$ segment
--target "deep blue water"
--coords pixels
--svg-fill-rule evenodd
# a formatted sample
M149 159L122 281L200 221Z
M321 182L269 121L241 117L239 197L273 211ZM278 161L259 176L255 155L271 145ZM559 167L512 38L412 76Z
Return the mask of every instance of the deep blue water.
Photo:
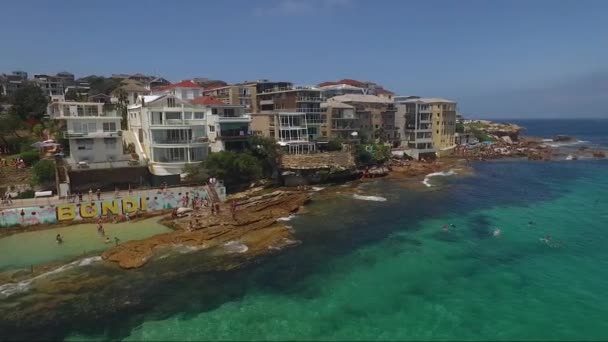
M526 128L522 135L546 138L551 138L555 135L560 134L571 136L579 140L592 142L590 143L603 146L608 146L608 118L604 119L501 119L503 120L492 119L492 121L499 122L510 122L515 123Z

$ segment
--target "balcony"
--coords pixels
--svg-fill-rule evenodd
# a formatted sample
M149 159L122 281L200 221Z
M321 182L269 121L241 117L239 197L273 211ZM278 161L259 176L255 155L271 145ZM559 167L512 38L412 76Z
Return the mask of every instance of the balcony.
M306 97L298 96L296 99L297 102L321 102L324 100L320 97Z
M122 131L105 131L85 132L84 132L63 131L63 136L66 138L102 138L121 137L122 135Z
M153 146L165 145L169 145L192 146L201 146L209 143L209 141L207 137L200 137L202 138L190 139L192 140L184 139L155 139L151 142Z
M295 108L296 112L301 113L319 113L326 112L326 108Z
M226 141L245 140L252 136L251 132L239 130L221 130L221 131L218 135L218 139Z
M274 100L272 99L268 99L270 100L260 100L260 105L272 105L274 104Z
M232 117L220 116L219 119L220 124L223 123L247 123L251 122L251 116L249 115L245 115L243 116L236 116Z
M156 120L152 120L150 125L153 126L188 126L205 125L200 121L203 119L192 120L172 119L168 119L164 121Z

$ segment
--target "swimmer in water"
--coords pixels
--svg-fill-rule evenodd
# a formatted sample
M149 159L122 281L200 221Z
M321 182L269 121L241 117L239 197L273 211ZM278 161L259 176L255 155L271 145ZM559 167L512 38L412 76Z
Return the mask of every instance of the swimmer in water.
M448 226L446 225L444 225L442 229L444 230L442 231L447 231L448 230Z
M451 229L452 228L456 228L456 225L454 224L450 224Z
M500 236L501 234L501 229L497 228L493 231L493 236L496 237Z
M108 237L106 237L105 242L107 244L111 242L110 238Z
M529 221L528 224L528 226L533 226L535 224L534 221Z
M63 242L63 240L60 234L57 234L56 237L56 241L58 244L62 244Z

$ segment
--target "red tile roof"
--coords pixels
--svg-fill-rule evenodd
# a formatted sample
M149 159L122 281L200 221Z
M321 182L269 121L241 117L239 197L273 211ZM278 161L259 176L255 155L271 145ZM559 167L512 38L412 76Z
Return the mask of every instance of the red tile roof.
M201 96L191 100L191 103L195 104L204 105L225 105L225 103L218 99L212 96Z
M202 88L201 86L189 80L183 80L183 81L166 86L154 89L157 91L164 91L176 88Z

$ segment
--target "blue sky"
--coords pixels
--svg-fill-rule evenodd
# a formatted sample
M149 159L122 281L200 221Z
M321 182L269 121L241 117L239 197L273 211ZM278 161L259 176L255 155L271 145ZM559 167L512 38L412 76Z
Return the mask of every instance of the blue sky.
M348 78L374 81L401 95L439 96L457 100L462 113L483 117L608 117L608 1L542 1L495 0L479 1L320 0L146 1L15 1L0 2L4 31L0 53L0 72L22 69L32 73L51 73L67 70L78 75L143 72L161 75L173 81L196 77L218 78L231 82L257 79L288 80L298 84L315 84L321 81Z

